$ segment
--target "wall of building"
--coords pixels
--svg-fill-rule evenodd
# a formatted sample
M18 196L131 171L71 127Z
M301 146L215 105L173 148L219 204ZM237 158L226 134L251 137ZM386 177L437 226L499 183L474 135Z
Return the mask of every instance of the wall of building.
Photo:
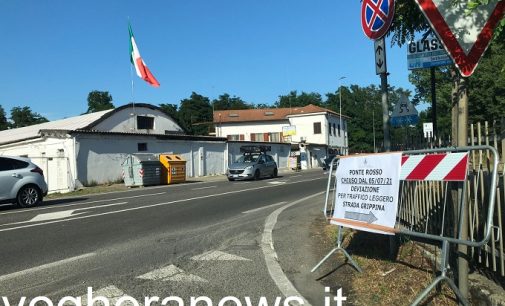
M76 182L75 170L76 166L74 155L74 142L73 138L67 137L44 137L12 144L0 146L0 155L21 156L28 157L38 166L44 171L44 177L48 185L49 192L66 192L74 189Z
M260 122L228 123L221 125L216 123L216 137L228 137L228 135L244 135L244 141L251 141L251 133L270 133L272 132L281 133L284 126L289 126L289 120L284 120L282 121L264 121Z
M332 148L347 148L348 144L347 124L347 120L343 117L341 120L342 124L340 124L340 119L338 116L330 115L328 118L328 122L331 126L335 125L335 133L333 133L333 127L329 139L329 146ZM339 125L340 127L340 136L339 133Z
M130 153L171 153L180 155L187 161L186 168L187 176L192 177L223 174L225 173L225 168L224 159L226 147L226 142L189 141L181 140L162 140L155 137L147 137L127 135L81 134L76 136L78 145L77 164L77 177L84 184L89 184L92 182L103 183L120 180L122 176L122 163ZM137 143L147 143L147 150L142 152L137 152Z
M328 144L328 126L326 116L326 114L316 114L314 115L308 114L301 116L296 116L288 117L292 125L296 126L296 135L292 136L292 142L302 142L304 139L306 143L324 144ZM314 134L314 123L319 122L321 125L321 134Z
M114 113L105 120L93 127L94 130L116 132L129 132L155 134L165 134L165 131L175 132L173 131L181 132L182 128L164 113L158 110L144 107L135 107L135 116L132 116L133 108L125 108ZM136 122L136 116L145 116L154 118L154 128L149 130L143 129L137 129Z

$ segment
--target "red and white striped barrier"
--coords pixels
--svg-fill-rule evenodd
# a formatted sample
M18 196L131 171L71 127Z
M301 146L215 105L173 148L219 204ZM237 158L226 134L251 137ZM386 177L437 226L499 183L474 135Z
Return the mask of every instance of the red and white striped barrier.
M139 169L139 176L142 177L144 176L144 169L140 168L142 169Z
M464 181L466 178L468 167L468 152L462 153L447 153L437 154L402 156L402 163L400 176L400 180L416 180L427 181L431 180L438 181Z

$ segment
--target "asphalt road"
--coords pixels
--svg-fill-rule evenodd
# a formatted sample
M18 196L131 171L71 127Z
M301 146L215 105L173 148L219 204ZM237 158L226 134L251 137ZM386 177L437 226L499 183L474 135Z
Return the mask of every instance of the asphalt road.
M64 296L78 297L86 294L87 287L92 287L95 293L112 298L129 295L144 303L145 296L179 296L188 306L190 297L208 296L217 305L219 300L227 296L237 297L244 303L245 296L256 302L263 296L271 300L283 296L278 284L272 278L261 246L267 217L277 209L325 190L326 177L321 170L297 173L286 173L277 178L246 182L230 182L220 179L196 183L136 189L128 191L62 200L47 201L43 206L32 209L14 209L0 206L0 296L8 297L16 306L20 297L25 296L29 299L38 296L45 296L56 302Z

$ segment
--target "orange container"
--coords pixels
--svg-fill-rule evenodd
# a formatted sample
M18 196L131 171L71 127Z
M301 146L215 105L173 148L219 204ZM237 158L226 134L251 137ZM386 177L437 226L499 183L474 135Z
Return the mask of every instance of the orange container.
M186 161L181 156L172 154L160 154L159 158L162 165L161 184L171 184L185 182L186 180Z

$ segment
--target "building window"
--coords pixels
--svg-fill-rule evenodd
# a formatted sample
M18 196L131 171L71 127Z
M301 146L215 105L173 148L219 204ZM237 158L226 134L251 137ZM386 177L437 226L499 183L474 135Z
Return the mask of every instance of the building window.
M331 131L332 125L331 123L328 123L328 135L331 136L332 134L332 129Z
M333 135L337 136L336 135L336 125L337 124L333 123Z
M313 126L314 132L314 134L321 134L321 122L314 122Z
M269 138L270 142L281 142L281 136L280 134L282 133L277 132L275 133L269 133Z
M339 123L338 128L338 135L340 138L341 134L341 128Z
M153 129L154 127L154 117L141 116L137 116L137 129Z
M264 133L252 133L251 136L251 141L264 142L265 140Z
M240 137L240 135L238 134L232 134L234 135L229 135L228 134L227 139L231 141L236 141L241 140Z
M149 150L147 148L147 143L138 143L138 151L140 152Z

